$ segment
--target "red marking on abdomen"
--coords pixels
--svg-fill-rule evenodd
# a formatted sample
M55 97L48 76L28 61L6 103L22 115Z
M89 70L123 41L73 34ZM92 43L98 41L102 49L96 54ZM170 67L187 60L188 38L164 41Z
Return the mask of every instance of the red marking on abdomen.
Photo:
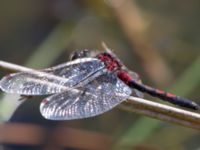
M128 83L133 80L132 76L127 73L129 72L123 71L119 71L117 74L118 76L123 82Z
M175 97L176 95L169 93L165 94L169 97Z
M161 94L165 94L165 92L161 90L157 89L156 88L156 93Z

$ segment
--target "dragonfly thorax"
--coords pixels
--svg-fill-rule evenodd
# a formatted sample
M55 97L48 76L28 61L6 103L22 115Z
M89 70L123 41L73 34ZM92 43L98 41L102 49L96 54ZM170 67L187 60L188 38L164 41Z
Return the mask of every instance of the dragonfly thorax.
M121 69L122 68L122 64L118 59L113 56L111 56L113 55L108 53L104 52L106 53L101 53L97 55L97 58L101 60L106 66L106 68L110 71L116 71Z

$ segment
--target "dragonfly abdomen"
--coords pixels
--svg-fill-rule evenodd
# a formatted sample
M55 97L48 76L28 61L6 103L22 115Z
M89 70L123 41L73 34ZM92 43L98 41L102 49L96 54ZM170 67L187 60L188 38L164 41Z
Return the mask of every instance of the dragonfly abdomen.
M167 101L173 104L183 107L195 110L200 110L200 106L196 103L188 99L178 96L175 95L167 92L165 92L161 90L156 89L146 85L144 85L136 81L133 80L128 83L128 84L130 87L135 88L140 91L147 93L152 96L157 97L165 101Z

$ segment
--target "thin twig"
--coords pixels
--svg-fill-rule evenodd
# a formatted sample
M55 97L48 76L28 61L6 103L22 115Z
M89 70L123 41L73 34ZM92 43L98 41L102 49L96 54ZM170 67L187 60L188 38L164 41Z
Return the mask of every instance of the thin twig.
M127 111L135 112L141 114L154 118L161 120L170 122L195 129L200 129L200 114L177 108L170 106L154 102L140 98L134 97L130 97L129 99L120 105L121 108Z
M148 116L154 118L161 120L170 122L174 123L191 128L200 130L200 114L184 110L166 105L154 102L140 98L134 97L130 97L129 99L120 105L120 108L125 109L123 110L134 112ZM52 75L45 73L32 69L14 64L3 61L0 61L0 67L14 71L19 71L30 72L34 74L46 75L47 74L49 78L50 77L51 77L57 80L61 80L60 79L64 80L64 78Z

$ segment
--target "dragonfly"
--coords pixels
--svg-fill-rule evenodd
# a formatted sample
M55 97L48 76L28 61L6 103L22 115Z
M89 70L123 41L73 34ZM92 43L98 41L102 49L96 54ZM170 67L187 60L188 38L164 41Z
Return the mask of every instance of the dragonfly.
M110 49L107 49L103 52L84 50L73 52L70 58L70 61L56 66L40 70L39 73L35 74L30 72L20 72L7 75L0 80L0 89L7 93L13 93L28 96L49 95L44 99L43 99L40 105L40 112L44 118L52 120L69 120L87 118L96 116L106 112L112 109L127 99L132 95L139 97L143 97L143 93L145 93L176 105L194 110L199 110L200 106L196 103L190 100L143 84L138 74L129 70Z

